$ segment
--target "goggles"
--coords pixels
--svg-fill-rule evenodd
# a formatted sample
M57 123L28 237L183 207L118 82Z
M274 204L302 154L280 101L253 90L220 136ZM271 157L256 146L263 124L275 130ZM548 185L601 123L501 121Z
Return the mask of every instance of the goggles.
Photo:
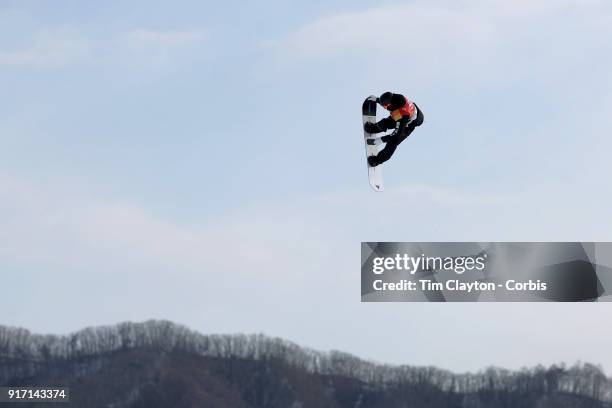
M380 100L380 98L377 98L376 101L382 106L386 109L388 110L391 105L390 101L389 103L387 103L383 104Z

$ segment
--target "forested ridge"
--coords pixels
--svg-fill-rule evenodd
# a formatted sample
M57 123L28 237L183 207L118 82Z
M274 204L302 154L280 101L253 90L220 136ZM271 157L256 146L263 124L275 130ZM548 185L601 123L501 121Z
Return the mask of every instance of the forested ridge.
M612 380L607 378L600 367L590 364L542 366L514 371L491 367L477 373L457 374L439 368L380 364L363 360L339 351L323 352L301 347L285 340L261 335L204 335L180 325L165 321L147 321L89 328L67 335L39 335L20 328L0 326L0 385L23 385L70 384L76 399L81 407L175 407L208 406L281 407L445 407L479 408L498 407L612 407ZM115 391L111 393L100 385L106 383Z

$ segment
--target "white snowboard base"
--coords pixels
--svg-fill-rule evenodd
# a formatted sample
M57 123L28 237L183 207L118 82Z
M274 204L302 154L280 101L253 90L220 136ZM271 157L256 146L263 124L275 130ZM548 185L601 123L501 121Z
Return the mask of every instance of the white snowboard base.
M376 96L370 95L364 102L362 106L362 120L363 124L369 122L376 123ZM368 163L368 174L371 187L378 192L382 192L384 189L382 174L382 166L371 167ZM366 164L367 162L367 157L378 154L378 147L381 143L380 139L369 133L364 131L364 141L366 149ZM376 139L375 145L371 145L367 143L367 139Z

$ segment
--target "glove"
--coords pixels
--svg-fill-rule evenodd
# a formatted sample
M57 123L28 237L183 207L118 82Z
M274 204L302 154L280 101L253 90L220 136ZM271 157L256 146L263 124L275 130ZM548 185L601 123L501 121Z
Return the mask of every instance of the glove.
M364 125L364 130L368 133L373 134L378 133L382 131L376 123L368 122L367 121Z
M380 140L384 143L388 143L390 139L394 136L393 132L392 134L386 135L381 137Z

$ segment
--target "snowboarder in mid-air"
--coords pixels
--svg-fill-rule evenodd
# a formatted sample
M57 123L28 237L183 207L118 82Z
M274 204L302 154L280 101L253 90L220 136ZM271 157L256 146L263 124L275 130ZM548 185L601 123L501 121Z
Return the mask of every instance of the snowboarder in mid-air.
M370 134L375 134L383 132L387 130L394 129L393 133L377 138L370 138L366 139L368 144L374 145L385 143L384 147L378 154L369 156L367 159L370 166L375 167L387 161L394 153L398 145L408 137L413 131L417 127L423 123L424 117L421 111L415 103L409 100L404 95L389 92L385 92L375 101L390 112L390 116L381 120L378 123L368 122L364 124L364 130Z

